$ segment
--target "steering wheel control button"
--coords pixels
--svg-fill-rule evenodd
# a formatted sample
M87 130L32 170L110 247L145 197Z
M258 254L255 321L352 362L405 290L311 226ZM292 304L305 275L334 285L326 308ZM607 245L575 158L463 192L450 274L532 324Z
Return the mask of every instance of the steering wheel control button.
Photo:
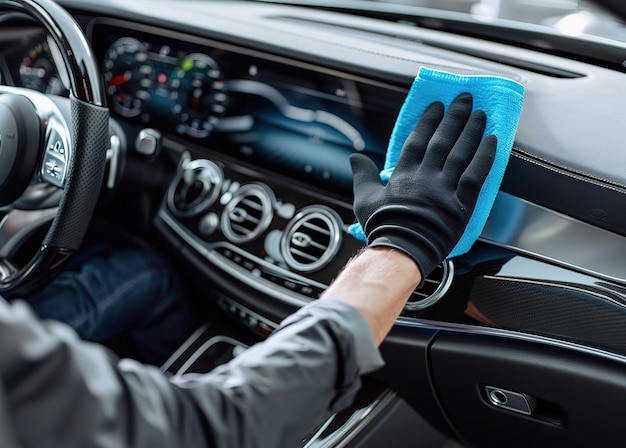
M49 129L47 140L47 147L41 173L43 179L52 184L57 186L62 187L64 182L67 164L67 147L65 138L63 138L63 133L58 130L56 126L52 125Z
M4 259L0 260L0 281L2 281L10 277L14 274L17 270L16 266L9 260L7 259Z

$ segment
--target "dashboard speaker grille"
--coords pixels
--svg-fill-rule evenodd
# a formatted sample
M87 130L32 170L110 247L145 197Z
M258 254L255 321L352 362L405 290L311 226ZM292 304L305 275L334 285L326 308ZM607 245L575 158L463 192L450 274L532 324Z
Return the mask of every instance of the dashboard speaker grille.
M265 186L258 184L248 184L243 186L233 194L232 198L226 206L222 214L221 226L223 234L231 241L237 243L241 243L253 240L267 229L273 217L273 210L274 202L273 193Z
M284 232L281 241L281 250L283 258L290 268L304 272L310 272L325 266L336 255L342 240L341 227L342 223L338 215L330 208L319 206L311 206L300 211L290 222Z

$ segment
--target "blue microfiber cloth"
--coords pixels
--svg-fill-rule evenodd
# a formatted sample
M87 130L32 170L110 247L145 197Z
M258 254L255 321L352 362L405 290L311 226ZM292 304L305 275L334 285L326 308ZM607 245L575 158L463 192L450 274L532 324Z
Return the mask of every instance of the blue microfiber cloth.
M501 184L514 142L514 138L521 113L523 104L524 86L517 82L503 77L486 75L461 75L427 68L422 66L416 76L398 116L389 141L384 168L380 174L383 183L388 182L400 154L405 141L429 105L439 100L447 108L458 94L469 91L473 96L473 110L484 110L487 116L485 135L493 134L498 138L498 142L493 166L480 192L474 211L462 236L448 257L458 256L468 252L481 233L486 222ZM348 232L358 239L365 241L366 237L359 222L349 226Z

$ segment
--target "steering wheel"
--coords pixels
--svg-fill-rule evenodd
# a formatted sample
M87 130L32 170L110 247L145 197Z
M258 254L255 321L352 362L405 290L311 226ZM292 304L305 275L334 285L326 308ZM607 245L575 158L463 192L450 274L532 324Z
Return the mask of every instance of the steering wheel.
M0 0L0 14L24 13L43 26L59 50L66 76L70 93L69 98L55 98L26 89L0 86L0 295L7 297L26 295L44 285L57 275L71 256L80 246L88 228L99 194L105 167L106 152L109 144L108 112L104 88L95 58L85 36L78 25L64 9L51 0ZM52 221L44 237L41 227ZM24 252L29 244L30 250L25 258Z

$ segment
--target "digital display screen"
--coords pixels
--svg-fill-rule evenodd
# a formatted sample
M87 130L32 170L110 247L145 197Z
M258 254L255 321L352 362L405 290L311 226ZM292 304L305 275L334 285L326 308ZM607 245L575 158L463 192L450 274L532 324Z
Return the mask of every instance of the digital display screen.
M102 24L95 26L93 46L100 61L112 112L136 122L185 137L204 146L296 178L342 193L351 192L352 182L349 155L357 151L368 155L382 168L389 137L406 93L401 89L381 84L296 61L289 61L243 49L225 48L213 42L201 44L136 30L130 30Z

